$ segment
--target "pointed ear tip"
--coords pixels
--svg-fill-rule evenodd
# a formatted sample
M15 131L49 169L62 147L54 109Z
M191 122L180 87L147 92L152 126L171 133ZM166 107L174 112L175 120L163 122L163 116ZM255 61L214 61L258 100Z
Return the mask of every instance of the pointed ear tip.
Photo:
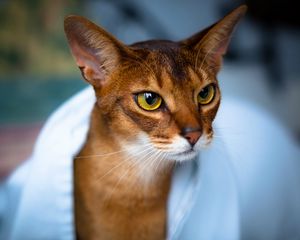
M244 4L240 6L233 11L236 12L241 16L245 15L247 11L248 7L248 6Z
M68 15L64 17L64 23L72 21L79 17L80 16L74 15Z
M80 21L81 22L85 20L85 18L77 15L67 15L69 16L65 16L64 20L64 24L67 25L71 23L78 22Z
M75 15L69 15L64 18L64 30L67 35L70 34L75 31L76 33L77 29L83 28L81 27L86 26L87 26L90 21L85 18L81 16Z
M65 16L64 21L64 30L67 31L69 27L72 23L76 22L76 21L78 18L78 16L74 15L67 15L69 16Z
M90 22L89 20L84 17L77 15L67 15L69 16L65 16L64 21L64 25L65 27L72 24L79 23L83 23Z
M223 18L226 19L233 22L233 23L237 23L246 13L248 8L246 5L242 5L238 7L231 11L228 15Z

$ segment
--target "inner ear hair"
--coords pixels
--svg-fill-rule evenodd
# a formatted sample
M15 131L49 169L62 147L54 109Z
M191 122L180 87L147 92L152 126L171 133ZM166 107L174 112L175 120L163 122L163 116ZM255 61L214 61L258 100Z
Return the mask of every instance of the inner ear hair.
M92 22L83 17L71 15L65 18L64 27L68 42L72 53L79 68L80 68L82 75L89 83L95 87L99 87L103 85L107 79L108 75L112 73L119 64L121 59L121 54L127 51L126 46L116 39L103 29Z
M180 42L182 45L187 46L195 52L196 62L196 67L202 67L201 66L204 61L213 69L217 72L221 65L223 56L226 52L233 32L235 27L240 20L245 14L247 10L247 6L242 5L231 12L222 19L211 26L198 33L187 39ZM202 58L200 66L198 66L200 56Z

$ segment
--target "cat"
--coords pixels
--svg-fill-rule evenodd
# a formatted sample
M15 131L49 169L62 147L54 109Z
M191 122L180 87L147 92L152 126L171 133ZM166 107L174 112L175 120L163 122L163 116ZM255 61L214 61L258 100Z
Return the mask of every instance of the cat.
M234 28L246 11L246 6L241 6L213 25L187 39L181 41L153 40L135 43L127 46L100 27L80 16L68 16L65 20L65 31L71 51L84 79L93 86L97 100L92 111L89 131L84 145L74 160L74 195L76 235L78 239L121 239L158 240L167 238L167 203L174 163L193 160L202 148L207 147L214 137L212 123L220 106L221 95L217 79L217 74L221 67L223 54L225 54Z

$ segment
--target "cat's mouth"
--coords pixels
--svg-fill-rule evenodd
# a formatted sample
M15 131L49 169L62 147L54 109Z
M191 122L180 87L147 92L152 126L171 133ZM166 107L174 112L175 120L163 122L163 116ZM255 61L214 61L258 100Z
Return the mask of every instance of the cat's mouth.
M172 150L168 152L167 156L169 160L176 161L187 161L195 159L199 153L201 149L206 149L210 144L212 140L212 134L203 134L199 140L193 145L189 144L185 139L181 138L176 138L173 143L170 147Z

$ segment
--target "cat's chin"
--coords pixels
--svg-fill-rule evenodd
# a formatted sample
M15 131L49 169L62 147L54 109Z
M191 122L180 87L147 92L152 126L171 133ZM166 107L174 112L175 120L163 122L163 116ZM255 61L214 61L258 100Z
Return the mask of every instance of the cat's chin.
M199 152L192 149L190 150L178 153L170 154L168 154L167 158L168 158L173 161L183 162L184 161L188 161L192 160L196 158Z

